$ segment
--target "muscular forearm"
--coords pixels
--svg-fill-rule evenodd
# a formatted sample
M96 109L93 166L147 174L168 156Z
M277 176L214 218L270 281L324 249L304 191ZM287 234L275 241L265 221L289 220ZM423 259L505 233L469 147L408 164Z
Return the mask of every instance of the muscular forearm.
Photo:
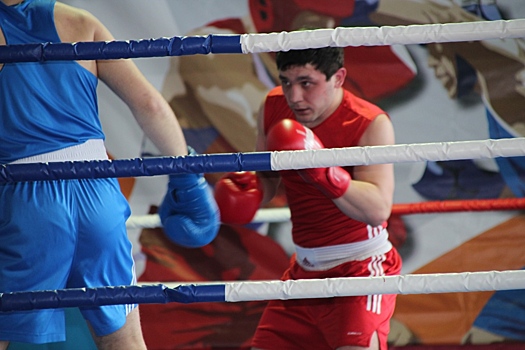
M164 107L162 102L158 102L160 105L147 110L137 110L133 111L134 116L146 135L154 144L158 149L162 155L169 156L187 155L187 145L185 139L178 121L167 103Z
M176 155L187 155L187 150L186 143L180 126L170 106L167 102L154 86L145 78L132 61L126 60L109 60L107 61L98 61L97 66L101 80L126 103L141 128L163 155L169 156Z
M333 200L336 206L346 215L354 219L368 224L374 226L380 225L389 218L392 206L392 199L388 196L381 192L379 188L373 184L357 180L353 180L346 192L343 196Z

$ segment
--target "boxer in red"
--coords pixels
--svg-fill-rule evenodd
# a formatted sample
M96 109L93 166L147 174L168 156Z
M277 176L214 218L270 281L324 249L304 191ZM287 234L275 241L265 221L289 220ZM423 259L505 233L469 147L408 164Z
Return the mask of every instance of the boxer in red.
M389 241L386 226L393 202L394 178L392 163L366 166L321 168L261 173L247 173L242 176L253 176L250 186L232 186L231 178L239 175L228 174L218 182L230 181L215 195L222 213L228 211L227 217L246 208L254 208L245 204L236 208L231 203L257 200L259 205L271 199L280 180L284 183L288 203L291 211L292 235L296 250L282 280L345 277L363 277L399 274L401 269L400 257ZM388 115L375 105L355 96L343 87L346 75L343 50L339 48L322 48L278 53L276 59L281 85L268 93L259 116L256 150L297 150L361 146L385 145L394 144L394 130ZM253 349L333 349L346 350L365 349L386 350L390 319L395 307L395 295L370 295L351 297L270 301L261 319L253 340ZM254 195L254 191L260 191L260 195Z

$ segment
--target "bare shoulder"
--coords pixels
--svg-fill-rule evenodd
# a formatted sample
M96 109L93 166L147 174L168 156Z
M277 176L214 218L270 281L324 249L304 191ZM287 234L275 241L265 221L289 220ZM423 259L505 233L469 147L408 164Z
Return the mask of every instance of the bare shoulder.
M95 36L97 32L102 25L98 19L89 12L85 10L68 5L60 2L56 2L54 13L55 19L55 24L61 41L66 42L95 41Z
M389 117L385 114L380 114L371 123L363 134L360 140L359 146L388 145L396 143L395 142L394 130L393 125Z
M60 2L56 2L54 12L56 29L61 41L67 43L101 41L109 41L114 40L112 36L102 23L93 15L89 11L71 6ZM99 76L100 70L96 61L92 60L88 61L76 61L82 66L94 74L95 76Z

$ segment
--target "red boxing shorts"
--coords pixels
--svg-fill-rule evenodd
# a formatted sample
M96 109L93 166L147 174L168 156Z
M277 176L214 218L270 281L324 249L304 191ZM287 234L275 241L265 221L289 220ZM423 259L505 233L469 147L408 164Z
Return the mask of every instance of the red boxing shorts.
M262 316L252 342L252 346L261 349L306 349L327 350L345 346L355 346L368 347L373 334L377 332L381 350L387 350L387 338L390 327L390 319L394 313L396 295L370 295L364 296L270 301ZM366 277L386 275L398 275L401 270L401 259L394 247L389 252L383 255L375 256L362 261L353 261L345 263L326 271L305 271L296 262L293 256L291 266L285 273L282 279L317 279L347 277Z

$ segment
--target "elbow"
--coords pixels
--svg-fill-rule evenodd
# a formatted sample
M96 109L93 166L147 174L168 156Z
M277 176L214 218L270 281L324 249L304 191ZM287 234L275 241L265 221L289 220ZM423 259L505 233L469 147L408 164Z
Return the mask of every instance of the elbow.
M151 115L157 116L161 116L165 114L166 110L170 108L167 102L159 95L154 94L152 95L148 95L143 102L143 104L142 108L147 111L149 111Z
M373 227L381 225L386 221L388 220L391 214L391 206L386 206L382 208L376 208L378 209L372 211L367 217L366 223L369 225L373 226Z
M150 123L155 120L161 121L167 115L173 114L169 105L165 99L159 94L154 92L152 93L146 93L139 99L130 104L131 109L133 113L139 120L139 122L145 122Z

